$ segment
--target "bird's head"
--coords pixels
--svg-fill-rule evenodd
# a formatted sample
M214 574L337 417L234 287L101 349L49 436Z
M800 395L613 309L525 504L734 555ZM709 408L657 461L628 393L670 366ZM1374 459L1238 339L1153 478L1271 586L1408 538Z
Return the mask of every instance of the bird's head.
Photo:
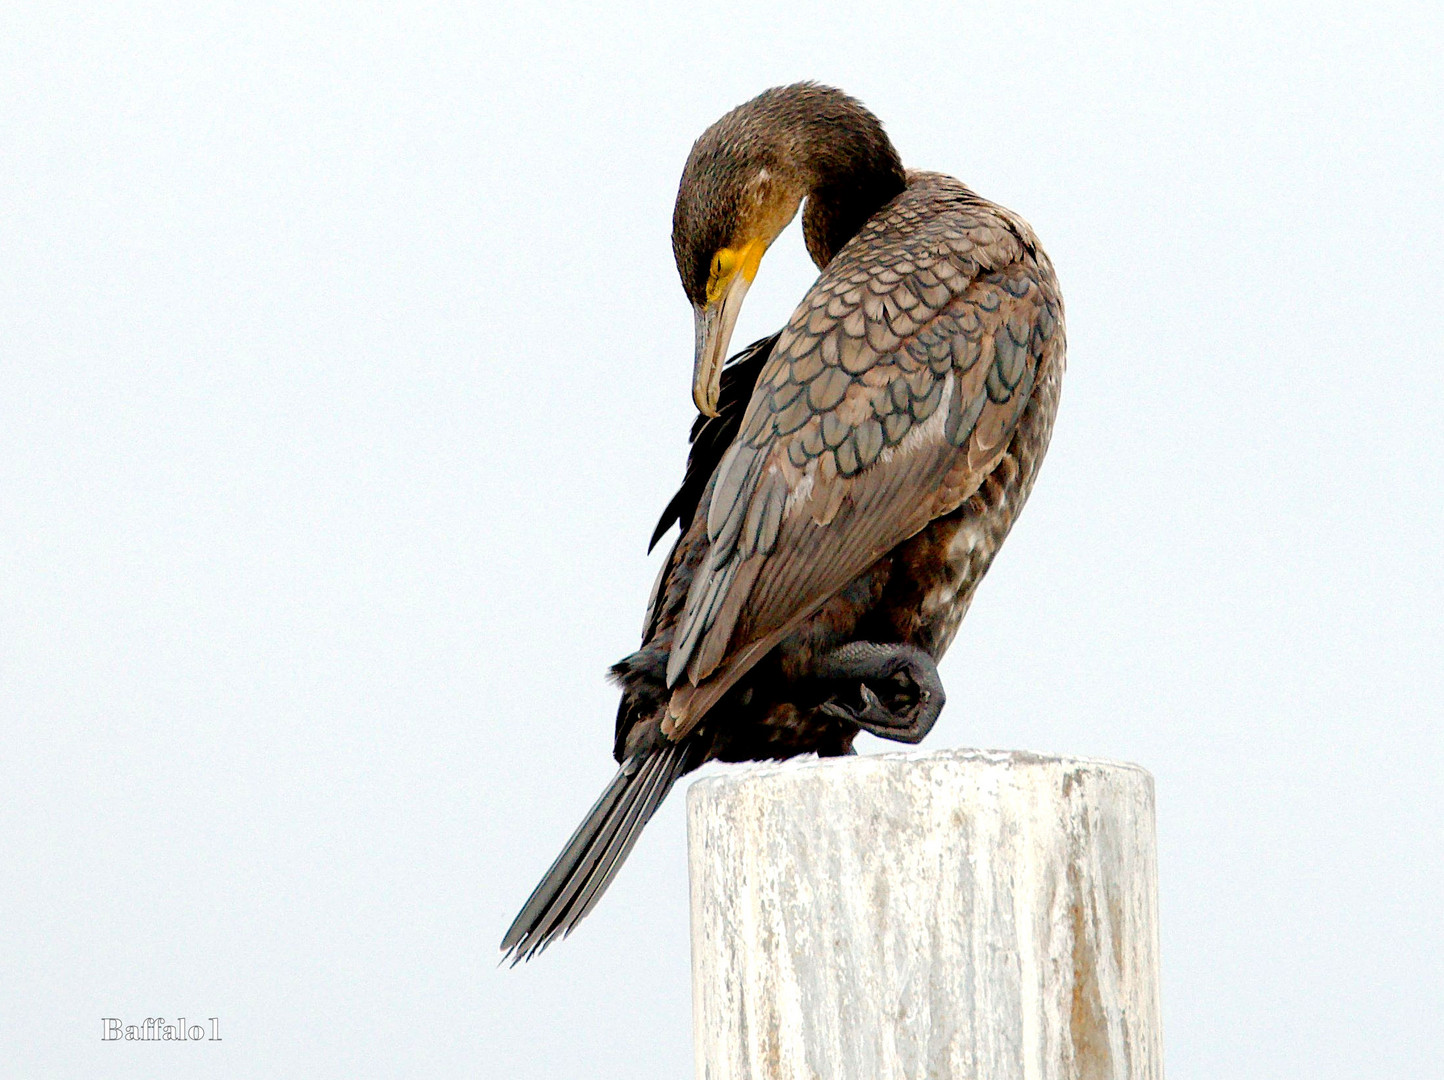
M693 397L699 411L715 416L722 368L740 308L765 252L796 214L804 198L810 199L805 221L808 247L819 266L825 265L840 243L832 233L850 228L842 242L884 201L903 188L903 170L877 119L853 99L835 89L806 83L771 89L728 113L705 131L692 148L682 175L673 218L673 249L681 281L694 310L696 328Z
M685 167L673 218L673 250L684 289L693 307L695 321L694 402L701 413L715 416L722 368L741 305L768 248L794 217L807 190L798 177L782 172L772 148L755 134L728 124L737 111L710 127L694 146Z

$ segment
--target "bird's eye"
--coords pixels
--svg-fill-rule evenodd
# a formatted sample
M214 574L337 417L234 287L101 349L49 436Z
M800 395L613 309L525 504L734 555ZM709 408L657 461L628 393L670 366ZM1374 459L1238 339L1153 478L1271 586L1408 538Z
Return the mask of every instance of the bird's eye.
M715 302L721 294L738 264L738 253L732 248L722 248L714 255L711 262L706 293L708 302Z
M735 268L737 260L736 252L729 248L725 248L718 251L714 256L711 264L710 275L714 281L727 275Z

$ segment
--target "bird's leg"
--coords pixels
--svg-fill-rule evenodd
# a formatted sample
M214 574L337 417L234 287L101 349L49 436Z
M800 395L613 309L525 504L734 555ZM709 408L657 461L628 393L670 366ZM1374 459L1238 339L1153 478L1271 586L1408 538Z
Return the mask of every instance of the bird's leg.
M822 712L853 723L879 737L910 744L919 743L931 729L945 704L945 694L934 660L924 651L909 645L854 642L826 654L817 664L816 675L825 680L851 684L819 706Z

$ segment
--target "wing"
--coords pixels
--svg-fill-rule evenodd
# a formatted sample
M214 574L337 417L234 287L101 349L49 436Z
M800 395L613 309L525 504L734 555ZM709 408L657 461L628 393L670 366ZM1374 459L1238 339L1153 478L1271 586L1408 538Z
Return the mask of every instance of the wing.
M676 571L685 537L719 463L738 432L761 368L780 336L780 332L755 342L731 358L723 370L717 417L697 416L689 436L691 446L682 483L662 513L648 546L649 553L674 522L679 526L679 538L660 568L648 600L643 625L643 642L653 639L668 595L668 583Z
M722 373L717 415L713 418L698 414L689 436L691 447L682 484L662 513L647 548L649 553L674 522L683 534L688 529L707 483L738 431L762 366L780 336L780 332L754 342L729 360Z
M846 245L793 315L763 368L738 435L717 469L707 511L708 552L693 579L670 652L667 680L674 689L667 727L673 738L685 734L724 692L800 621L885 553L973 494L1003 453L1046 355L1062 348L1061 306L1050 266L1024 223L944 177L915 185Z

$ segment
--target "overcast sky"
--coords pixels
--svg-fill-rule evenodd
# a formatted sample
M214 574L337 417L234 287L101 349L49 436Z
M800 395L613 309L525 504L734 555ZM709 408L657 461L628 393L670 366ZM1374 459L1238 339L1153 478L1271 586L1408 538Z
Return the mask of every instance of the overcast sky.
M1056 263L1067 302L1070 361L1056 433L1036 491L941 668L950 701L927 746L1014 748L1134 760L1157 777L1165 1039L1169 1077L1360 1078L1444 1074L1444 732L1444 463L1443 39L1438 4L753 4L515 7L472 3L67 5L9 0L0 9L0 1050L13 1077L678 1077L692 1075L683 792L668 801L602 904L573 937L523 969L498 969L496 946L512 915L613 771L607 664L634 648L656 560L643 549L684 460L693 329L668 248L671 205L690 142L725 110L771 85L813 77L855 93L882 118L909 166L948 171L1030 219ZM743 343L780 325L814 276L794 226L767 256L734 340ZM224 1042L165 1046L101 1043L101 1017L218 1017Z

